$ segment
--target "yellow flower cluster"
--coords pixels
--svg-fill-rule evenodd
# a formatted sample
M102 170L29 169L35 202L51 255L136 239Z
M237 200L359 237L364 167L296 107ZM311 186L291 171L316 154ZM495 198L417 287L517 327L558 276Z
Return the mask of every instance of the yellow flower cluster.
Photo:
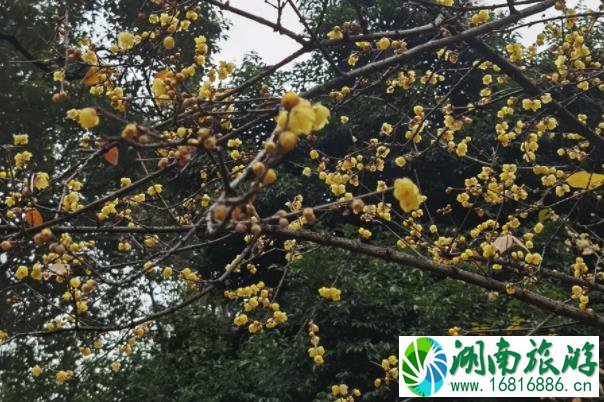
M31 368L31 373L34 378L35 378L39 377L42 373L42 369L39 365L35 365L35 366Z
M29 276L29 270L27 266L22 265L18 267L15 273L15 276L17 280L22 280Z
M296 135L307 134L320 130L329 122L330 112L326 107L319 103L312 104L307 100L300 98L296 93L288 92L283 95L281 102L284 109L277 118L277 123L282 130L287 130Z
M156 196L160 194L163 190L163 186L160 184L155 184L153 185L148 187L147 192L148 195L151 196Z
M407 178L395 180L394 186L394 190L393 195L399 202L400 207L404 211L408 213L419 208L421 203L425 200L425 197L420 194L419 189L411 180Z
M371 238L372 234L373 233L369 230L361 227L361 228L358 229L358 232L362 239L367 239Z
M582 287L577 285L573 285L571 291L571 298L579 301L579 308L580 310L584 310L586 309L589 302L589 296L585 294L584 295L584 291Z
M199 36L194 38L195 46L195 61L197 65L202 65L205 63L208 50L207 40L205 36Z
M311 321L310 320L308 328L308 335L310 339L311 347L307 351L309 356L317 366L323 365L324 361L323 356L325 352L324 347L319 345L320 339L317 335L319 331L319 326Z
M326 287L321 287L318 291L319 295L324 298L330 300L335 301L339 301L341 297L341 290L333 287L328 288Z
M246 314L239 314L234 318L233 322L236 326L240 327L244 325L248 322L248 318Z
M121 362L116 360L111 363L110 367L113 372L118 372L121 368Z
M129 50L134 47L137 42L137 37L131 33L127 31L122 31L124 32L119 33L117 38L118 46L121 50ZM140 41L140 37L138 37L138 41Z
M13 134L13 144L16 146L20 146L27 145L29 141L29 137L28 134Z
M37 190L41 190L47 188L49 185L49 176L47 173L43 172L38 172L34 177L33 185Z
M76 109L70 109L67 113L68 118L78 122L82 128L88 130L95 127L100 123L100 119L95 108L90 107L78 110Z
M234 325L241 327L245 325L249 322L249 317L246 313L251 313L260 308L264 308L265 310L272 311L272 316L268 318L264 322L254 321L248 326L248 332L253 333L257 332L265 326L268 329L272 329L281 324L284 324L288 319L287 314L280 310L280 305L275 302L271 302L270 297L270 290L265 288L264 282L259 282L250 286L239 288L234 291L225 291L225 296L230 299L243 298L247 299L243 305L244 312L236 316L233 321Z
M540 99L535 99L533 100L526 98L522 100L522 106L524 110L530 110L534 112L538 110L542 107L542 104Z
M398 368L397 369L398 360L396 356L392 355L386 359L382 359L380 366L384 371L384 378L378 378L374 380L374 387L379 388L382 384L382 382L388 385L392 382L397 380L399 375Z
M118 212L116 208L119 202L117 198L113 200L106 202L99 213L97 213L97 219L101 222L105 221L107 218L113 215L118 215Z
M339 40L343 39L344 35L342 30L340 26L336 26L332 28L332 30L327 33L327 38L330 40Z
M354 398L357 398L361 396L361 391L355 387L349 394L349 387L345 384L341 384L337 385L331 385L331 392L334 397L337 397L334 402L354 402Z
M538 266L542 261L542 256L538 253L527 253L525 257L525 261L526 263L531 265Z
M477 13L473 15L472 14L471 21L472 25L477 26L489 21L490 19L490 15L488 10L484 9L482 9Z
M197 272L192 271L189 267L186 267L181 270L179 275L181 279L187 282L193 283L193 284L201 282L201 278Z
M32 159L33 155L28 151L18 152L14 157L15 165L16 168L21 168L23 167Z
M576 257L575 261L571 266L573 273L576 278L580 278L584 277L587 273L588 272L588 268L583 258L581 257Z
M524 50L521 44L517 43L513 43L511 44L507 44L505 48L508 53L508 59L512 62L518 62L522 60L523 58L523 54Z
M67 371L62 370L57 372L56 376L56 380L57 384L61 385L70 380L73 379L74 374L71 370Z

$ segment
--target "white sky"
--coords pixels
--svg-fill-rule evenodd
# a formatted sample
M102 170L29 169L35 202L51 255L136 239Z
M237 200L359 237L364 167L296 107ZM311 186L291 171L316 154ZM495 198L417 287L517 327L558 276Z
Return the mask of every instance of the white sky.
M229 12L225 10L225 15L233 23L229 34L229 39L221 44L220 59L237 63L241 61L243 55L254 51L260 55L267 64L274 64L292 53L300 47L294 40L256 22ZM277 10L262 0L229 0L231 6L244 10L274 22L277 20ZM304 29L291 8L287 6L283 13L281 21L283 26L297 33L302 33Z
M274 31L270 28L227 11L225 15L230 19L233 25L229 33L229 39L222 43L219 59L237 63L241 62L243 55L254 51L260 55L267 64L274 64L298 49L299 45L293 40ZM275 22L277 17L277 11L264 0L229 0L230 5L257 15ZM297 33L301 33L305 30L290 7L286 7L282 16L282 25L287 28ZM532 43L542 29L542 25L536 25L520 30L523 43ZM579 3L597 10L600 0L568 0L567 4L575 8ZM486 0L483 4L503 4L506 0ZM549 16L558 15L552 7L545 15ZM526 19L522 21L527 23L531 19Z

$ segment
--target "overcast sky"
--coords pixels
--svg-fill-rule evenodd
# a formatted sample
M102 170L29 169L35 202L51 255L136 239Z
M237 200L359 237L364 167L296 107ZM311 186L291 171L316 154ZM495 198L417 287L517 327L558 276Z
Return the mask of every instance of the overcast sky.
M229 34L229 39L225 41L221 45L220 59L238 63L242 60L243 55L252 51L256 52L269 64L276 63L299 48L298 44L291 39L278 33L267 27L226 11L226 16L230 19L233 25ZM272 21L276 21L277 11L263 0L230 0L229 3L233 6L263 17ZM304 29L291 9L287 7L282 16L282 25L296 33L302 33ZM542 29L543 25L536 25L519 31L522 35L524 44L534 42L536 36ZM600 0L568 0L567 4L574 7L579 3L597 10ZM505 0L488 0L483 4L505 3ZM546 15L556 15L552 7Z

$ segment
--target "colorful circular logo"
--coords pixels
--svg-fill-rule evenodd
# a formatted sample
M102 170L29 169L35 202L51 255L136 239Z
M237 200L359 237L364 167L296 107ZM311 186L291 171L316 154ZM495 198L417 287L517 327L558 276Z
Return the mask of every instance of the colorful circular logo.
M421 337L416 339L407 346L402 357L401 366L401 371L404 382L414 394L424 397L430 396L436 393L442 386L447 373L447 360L446 355L441 345L431 338L425 337Z

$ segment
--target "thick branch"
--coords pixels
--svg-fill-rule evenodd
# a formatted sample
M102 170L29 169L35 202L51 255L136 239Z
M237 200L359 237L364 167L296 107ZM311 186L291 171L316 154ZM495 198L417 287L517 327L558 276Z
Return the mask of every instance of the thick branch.
M333 78L302 93L300 95L306 98L312 98L328 91L334 88L338 88L345 84L352 79L370 74L392 66L400 64L413 57L425 52L435 50L444 46L465 41L476 36L485 34L502 27L507 26L527 17L543 11L551 7L555 4L556 0L546 0L533 6L524 9L519 12L491 22L469 29L463 31L455 35L427 42L417 46L404 52L353 70L340 77Z
M277 226L265 226L263 231L278 238L289 239L294 239L314 242L326 246L339 248L416 268L444 275L448 277L479 286L489 290L506 293L507 289L506 283L469 271L459 268L455 266L440 264L423 257L418 257L387 248L371 245L354 240L323 234L302 230L295 231L281 228ZM604 329L604 317L582 311L558 301L552 300L513 284L515 292L509 296L537 307L548 312L578 320L593 327Z
M384 37L392 39L398 39L433 32L444 23L444 18L442 14L440 14L431 22L424 25L402 30L394 30L370 33L357 35L345 36L343 40L332 40L326 39L321 41L321 44L328 46L338 45L347 40L352 42L378 40Z

